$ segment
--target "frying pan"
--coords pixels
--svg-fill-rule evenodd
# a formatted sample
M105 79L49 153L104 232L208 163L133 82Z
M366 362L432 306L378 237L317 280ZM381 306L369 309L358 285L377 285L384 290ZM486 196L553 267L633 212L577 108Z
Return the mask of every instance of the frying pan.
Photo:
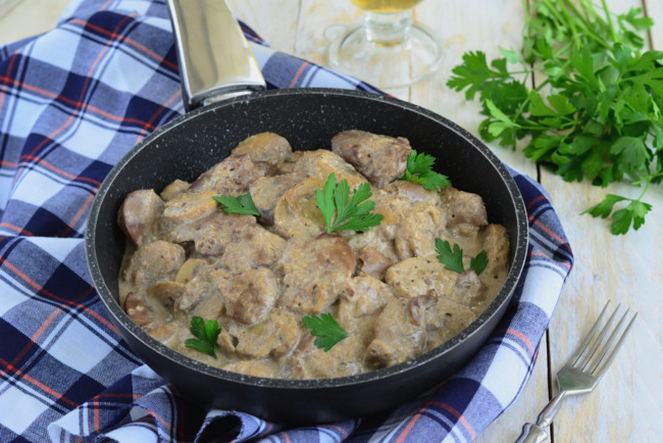
M264 91L264 81L242 34L224 2L217 0L200 0L195 7L187 0L168 0L178 47L185 106L190 112L161 127L128 152L106 177L93 201L86 231L86 251L89 270L97 290L113 321L131 349L160 375L177 387L182 394L208 406L245 411L269 420L291 422L328 422L371 413L394 407L437 386L475 354L503 316L523 268L527 247L528 225L521 195L508 171L486 146L452 122L426 109L392 98L365 93L334 89L289 89ZM454 338L434 350L399 365L351 377L311 380L268 379L227 372L188 358L164 346L132 322L119 305L118 275L126 241L116 222L116 215L125 196L133 190L144 188L161 189L176 178L191 181L214 164L224 159L239 141L262 130L276 132L289 140L294 149L329 148L332 136L341 131L353 128L383 134L406 137L416 149L436 156L441 169L457 188L482 195L491 222L505 225L510 242L510 268L503 287L487 310Z

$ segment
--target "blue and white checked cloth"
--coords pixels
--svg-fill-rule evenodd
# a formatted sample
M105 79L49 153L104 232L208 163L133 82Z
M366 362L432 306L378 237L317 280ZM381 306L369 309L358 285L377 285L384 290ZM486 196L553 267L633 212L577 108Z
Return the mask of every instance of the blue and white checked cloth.
M85 0L68 7L54 31L0 48L0 441L72 441L108 438L123 442L236 440L299 441L471 441L512 403L530 375L540 342L572 264L572 252L546 194L533 180L513 172L525 199L532 229L526 272L505 318L472 361L430 397L382 414L333 424L289 429L239 412L200 409L184 400L131 352L110 323L90 281L84 259L83 232L90 204L102 180L123 154L154 129L183 113L178 71L167 9L163 1L133 0ZM269 49L250 29L245 29L270 88L324 86L377 91L370 86L321 67Z

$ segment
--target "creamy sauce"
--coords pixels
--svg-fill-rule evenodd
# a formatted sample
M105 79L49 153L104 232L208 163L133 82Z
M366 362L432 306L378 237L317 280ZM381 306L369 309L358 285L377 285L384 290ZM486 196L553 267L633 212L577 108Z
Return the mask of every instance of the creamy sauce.
M151 335L177 352L215 367L256 376L299 379L347 376L397 364L441 345L462 330L487 308L502 286L508 269L508 240L503 226L489 224L481 197L448 187L436 192L400 180L410 148L406 140L347 130L332 139L332 152L323 150L293 154L287 141L275 134L263 133L241 142L229 158L214 166L191 184L177 180L158 195L152 190L137 190L127 196L118 218L129 239L119 279L120 299L127 314ZM331 171L354 186L370 180L377 212L385 216L382 224L363 233L348 231L327 235L315 201L315 191ZM350 335L327 352L314 346L310 332L302 326L302 316L329 312ZM459 274L447 269L436 259L435 237L457 244L464 250L464 269L470 269L470 259L485 249L489 264L479 276L472 270ZM217 340L216 358L186 347L184 341L193 337L189 329L192 316L218 320L222 331ZM209 202L214 194L237 195L250 192L262 216L228 215Z

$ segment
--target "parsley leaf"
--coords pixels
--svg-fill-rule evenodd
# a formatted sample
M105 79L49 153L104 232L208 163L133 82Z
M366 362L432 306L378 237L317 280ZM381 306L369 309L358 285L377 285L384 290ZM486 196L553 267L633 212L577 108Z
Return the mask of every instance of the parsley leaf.
M407 159L407 164L405 172L401 180L410 181L421 185L427 190L438 190L443 187L451 184L448 177L433 171L433 166L435 162L435 158L430 155L412 150Z
M373 226L379 225L385 216L381 214L370 213L375 209L375 202L367 201L372 195L370 183L361 183L350 196L350 190L347 180L343 179L340 183L336 183L335 173L330 173L323 189L317 189L315 195L317 206L321 210L326 227L326 232L330 233L335 231L350 230L362 232Z
M633 199L613 194L607 194L602 201L582 213L588 213L595 217L607 218L611 216L612 220L610 227L611 232L615 235L626 234L632 226L634 230L638 230L644 223L646 214L652 209L652 205L640 200L646 191L647 184L644 190L640 197ZM628 205L613 212L614 205L623 201L629 201Z
M482 250L478 255L473 258L470 263L470 268L474 270L477 275L480 275L485 269L488 263L488 256L486 251Z
M221 331L218 324L217 320L209 320L205 321L201 316L193 316L191 320L190 332L197 338L191 339L187 339L185 342L185 346L206 354L216 358L216 354L215 351L217 338Z
M654 22L635 7L625 13L614 14L603 0L598 6L591 0L533 0L528 2L522 48L518 51L499 48L503 57L490 60L480 51L466 52L447 83L451 89L464 93L468 101L478 97L485 117L477 129L483 139L516 149L521 146L526 157L559 175L566 181L588 180L594 185L604 187L613 182L625 181L637 186L645 183L641 195L634 199L607 196L604 201L584 212L593 216L611 219L610 230L615 235L641 227L651 206L642 201L649 185L663 182L663 125L660 111L663 107L663 51L644 50L645 40L641 32L650 28ZM613 205L623 200L628 202L625 207L612 211ZM537 84L535 88L527 89L533 77Z
M461 273L466 272L463 263L463 251L458 244L453 244L453 249L448 241L435 238L435 245L438 254L437 258L439 262L445 265L445 268L457 273ZM470 267L478 276L484 271L488 263L488 256L486 251L484 249L472 259L471 258Z
M627 198L613 194L607 194L601 202L583 212L582 214L588 213L594 217L607 218L610 214L615 204L620 201L627 200Z
M616 235L625 234L630 228L632 226L634 230L638 230L644 222L645 215L650 211L652 207L650 204L636 200L632 200L627 206L615 212L612 217L612 222L610 226L612 233Z
M302 318L302 322L306 328L310 329L312 335L318 337L314 342L315 346L323 349L326 353L335 345L342 340L348 337L348 333L339 325L331 314L327 313L323 313L318 316L314 315L307 316Z
M463 250L456 244L454 244L453 251L448 241L442 240L436 237L435 244L438 254L437 258L439 262L445 265L445 268L458 273L463 273L464 271L463 260Z
M247 193L236 197L227 195L212 196L212 198L218 203L222 205L222 209L229 214L236 214L260 216L260 212L256 207L249 192Z

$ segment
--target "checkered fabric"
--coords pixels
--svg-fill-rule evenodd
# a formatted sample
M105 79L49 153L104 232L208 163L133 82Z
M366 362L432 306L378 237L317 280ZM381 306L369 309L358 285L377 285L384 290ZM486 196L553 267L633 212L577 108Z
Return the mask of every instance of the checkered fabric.
M87 214L98 187L113 165L144 136L183 112L177 63L165 1L129 0L85 0L69 6L53 31L0 48L0 441L72 441L107 438L121 442L259 440L278 442L305 441L471 441L513 402L531 373L540 343L572 263L572 253L547 195L532 179L512 172L527 204L531 229L527 268L506 316L473 360L432 395L383 414L326 425L288 428L235 411L203 410L185 400L133 354L119 336L97 296L85 266L83 238ZM379 92L370 86L311 63L269 49L250 29L245 29L270 88L320 86L337 87Z

